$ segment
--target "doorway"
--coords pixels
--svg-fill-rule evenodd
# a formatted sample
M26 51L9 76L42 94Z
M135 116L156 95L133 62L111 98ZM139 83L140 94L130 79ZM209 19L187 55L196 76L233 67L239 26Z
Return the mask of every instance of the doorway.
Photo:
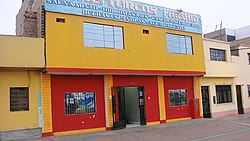
M113 118L114 129L121 129L127 127L132 127L142 125L146 125L145 107L144 92L144 87L112 87L112 92L113 90L112 97Z
M203 112L203 117L206 118L211 118L210 106L209 93L209 87L207 86L202 86L201 89L202 94L202 98Z
M241 86L242 85L236 85L237 100L238 114L244 114L244 112L242 100Z

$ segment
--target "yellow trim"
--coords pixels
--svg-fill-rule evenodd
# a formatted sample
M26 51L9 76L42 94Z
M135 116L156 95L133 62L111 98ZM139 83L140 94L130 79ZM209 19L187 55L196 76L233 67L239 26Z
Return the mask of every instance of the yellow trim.
M50 75L42 74L42 99L43 115L43 132L52 132L52 115L51 98L51 79Z
M196 96L199 100L200 108L200 116L204 115L203 114L203 112L202 105L203 107L202 102L202 98L200 84L200 78L198 77L194 77L195 81L196 92Z
M188 118L182 118L176 119L166 120L167 123L175 122L180 121L193 119L190 117L186 117Z
M95 128L91 129L77 130L72 131L58 132L53 133L55 137L56 136L60 136L65 135L76 134L87 133L92 132L105 131L106 129L106 127L101 127L103 128Z
M156 121L158 122L147 122L147 125L150 126L151 125L155 125L160 124L160 121Z
M106 114L106 126L109 127L113 127L113 120L112 105L112 98L111 100L112 95L112 91L111 87L113 86L113 79L112 75L107 75L104 77L105 85L105 98Z
M160 115L160 120L166 120L166 115L165 102L164 87L163 76L158 76L158 89L159 101Z

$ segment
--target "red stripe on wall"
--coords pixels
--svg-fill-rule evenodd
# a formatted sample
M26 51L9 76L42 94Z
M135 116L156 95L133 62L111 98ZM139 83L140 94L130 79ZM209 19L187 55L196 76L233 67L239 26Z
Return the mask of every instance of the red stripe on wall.
M51 132L44 132L46 133L42 133L42 137L48 137L53 136L53 133Z
M50 74L126 74L143 75L205 75L205 72L199 71L179 71L161 70L140 70L122 69L98 69L80 68L46 68L47 73Z

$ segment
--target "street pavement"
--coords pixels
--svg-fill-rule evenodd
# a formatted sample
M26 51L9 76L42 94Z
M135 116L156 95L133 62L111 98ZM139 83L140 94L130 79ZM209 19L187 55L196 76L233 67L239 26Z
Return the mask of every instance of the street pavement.
M99 132L79 134L73 135L57 136L45 138L26 140L25 141L250 141L250 113L241 115L221 118L213 119L201 119L181 121L163 124L156 125L146 126L133 127L120 130L105 131ZM17 140L19 141L23 141L25 140Z

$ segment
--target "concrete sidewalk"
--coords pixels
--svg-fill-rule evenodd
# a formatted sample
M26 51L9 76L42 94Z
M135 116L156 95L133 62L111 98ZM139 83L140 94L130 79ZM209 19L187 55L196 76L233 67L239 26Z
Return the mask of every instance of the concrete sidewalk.
M100 132L71 135L51 137L39 139L32 139L28 141L246 141L250 140L250 113L244 115L228 117L216 119L202 119L182 121L176 122L157 125L136 127L132 128L128 128L120 130L106 131Z

